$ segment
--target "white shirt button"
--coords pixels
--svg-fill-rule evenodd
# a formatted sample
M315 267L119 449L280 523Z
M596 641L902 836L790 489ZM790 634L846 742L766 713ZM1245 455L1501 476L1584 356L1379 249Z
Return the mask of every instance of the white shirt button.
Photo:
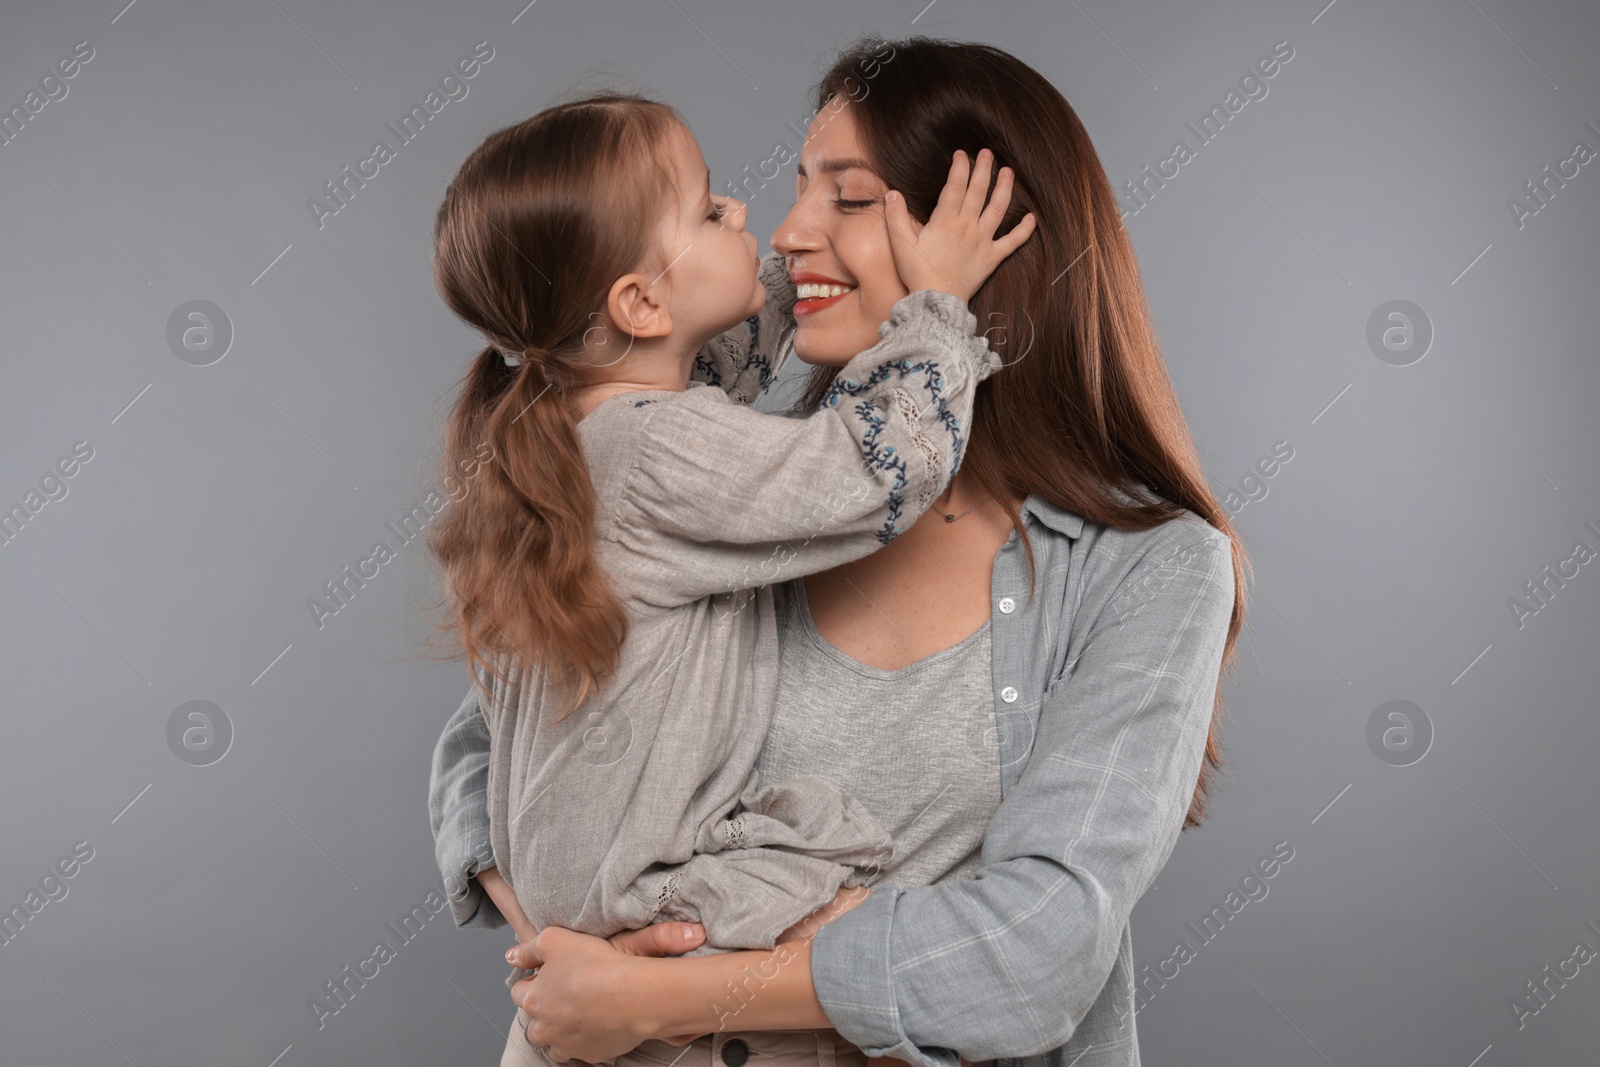
M1000 693L1002 700L1008 703L1014 702L1018 697L1018 692L1014 687L1006 686Z
M1015 609L1015 601L1009 597L1004 597L999 601L998 606L1001 613L1006 614L1012 613Z

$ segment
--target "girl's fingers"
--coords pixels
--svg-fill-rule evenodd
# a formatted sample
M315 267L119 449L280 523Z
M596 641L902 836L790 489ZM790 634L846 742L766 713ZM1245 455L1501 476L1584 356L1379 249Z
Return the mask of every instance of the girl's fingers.
M1014 185L1014 173L1010 167L1002 167L999 173L994 190L989 202L979 217L980 231L986 236L992 236L997 229L1010 203Z
M994 242L994 247L1000 254L1002 260L1023 244L1036 228L1037 220L1034 213L1028 212L1008 234Z
M924 226L911 216L902 195L892 190L885 196L885 221L888 228L891 248L909 249Z
M993 156L989 149L981 149L979 153L961 207L963 214L976 217L980 214L987 196Z
M952 163L945 186L941 190L935 209L951 213L960 212L968 185L970 169L965 153L958 149L954 154Z

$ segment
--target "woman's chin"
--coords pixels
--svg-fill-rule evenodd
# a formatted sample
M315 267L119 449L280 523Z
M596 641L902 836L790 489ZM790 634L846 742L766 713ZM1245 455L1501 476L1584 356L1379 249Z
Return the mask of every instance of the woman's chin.
M841 367L849 362L850 356L840 356L830 353L815 355L808 353L797 338L794 351L795 357L807 364L813 366L824 366Z
M841 335L841 331L824 327L820 325L813 326L800 319L794 342L794 355L805 363L815 366L844 366L860 352L872 347L879 342L876 330L870 331L870 337L856 338Z

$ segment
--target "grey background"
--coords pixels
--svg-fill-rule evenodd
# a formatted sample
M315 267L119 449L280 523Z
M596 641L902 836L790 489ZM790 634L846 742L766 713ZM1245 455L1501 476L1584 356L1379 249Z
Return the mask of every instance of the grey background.
M432 489L439 422L475 339L439 303L428 277L428 230L447 178L484 133L534 111L599 63L687 110L719 186L808 117L807 91L831 50L867 29L984 40L1012 51L1058 85L1086 123L1114 185L1154 163L1280 39L1294 59L1129 222L1172 375L1219 494L1283 439L1295 456L1236 517L1256 564L1253 609L1223 739L1231 765L1204 829L1188 832L1132 920L1138 962L1155 964L1183 937L1197 953L1139 1014L1147 1064L1572 1064L1594 1055L1600 963L1590 964L1520 1030L1507 1002L1600 926L1595 633L1600 632L1600 563L1588 565L1519 630L1506 601L1600 526L1596 279L1600 161L1590 163L1520 230L1506 203L1579 140L1600 149L1600 17L1582 3L1079 3L731 3L356 3L75 0L0 10L0 107L10 109L81 39L96 55L0 154L0 305L4 318L0 503L9 508L80 439L95 456L0 554L5 743L0 748L0 905L10 909L77 840L95 855L0 954L0 1037L6 1063L284 1064L495 1062L512 1009L501 981L507 932L458 932L439 914L321 1031L307 1003L438 885L426 815L428 753L467 684L460 665L417 660L431 566L413 544L319 632L305 603ZM305 204L482 39L496 52L470 86L320 231ZM164 339L168 315L194 298L221 305L236 331L228 356L203 369L177 360ZM1394 298L1418 303L1435 329L1426 358L1401 368L1379 360L1364 339L1372 310ZM199 698L222 706L236 735L220 763L186 766L165 740L173 709ZM1395 698L1416 702L1436 731L1424 760L1392 767L1367 747L1368 717ZM1204 946L1189 930L1279 840L1296 850L1269 888ZM749 202L762 248L790 202L793 165Z

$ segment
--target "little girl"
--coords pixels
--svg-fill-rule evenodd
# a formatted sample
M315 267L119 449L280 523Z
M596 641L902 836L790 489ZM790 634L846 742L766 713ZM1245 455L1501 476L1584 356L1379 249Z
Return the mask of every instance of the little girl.
M487 445L493 456L466 495L432 527L427 542L442 564L451 614L479 687L492 745L487 798L495 863L534 928L555 925L602 937L671 918L705 925L704 952L773 947L777 936L851 886L865 885L893 843L871 814L821 777L758 783L754 764L773 712L778 640L770 583L857 560L893 540L927 508L960 466L976 385L1000 367L964 302L1034 227L1031 214L999 241L991 239L1010 186L996 187L994 223L979 219L989 176L980 170L974 198L955 166L940 207L917 233L891 232L901 279L914 290L894 304L878 344L851 359L814 415L790 419L744 407L774 375L798 295L778 254L759 261L739 200L712 195L700 147L672 107L636 96L606 93L558 105L490 135L461 165L436 216L434 278L446 305L490 342L472 364L448 426L446 470Z

